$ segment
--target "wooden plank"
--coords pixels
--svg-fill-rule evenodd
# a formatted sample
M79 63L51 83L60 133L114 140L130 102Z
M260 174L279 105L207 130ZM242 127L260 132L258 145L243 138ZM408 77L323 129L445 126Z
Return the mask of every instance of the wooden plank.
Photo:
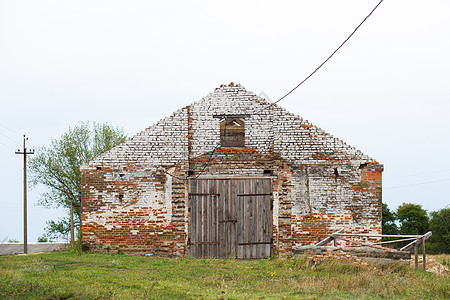
M232 232L231 239L231 251L234 258L238 257L237 256L237 222L236 222L232 222L234 223L230 223L231 231ZM237 216L238 211L237 204L238 199L237 199L236 195L238 191L238 188L235 182L233 185L232 183L232 195L230 201L231 199L232 213L231 215L233 220L234 219L237 221Z
M422 240L422 244L423 260L423 268L426 272L426 259L425 244L425 239Z
M200 198L201 200L201 204L199 212L200 214L200 223L199 225L201 229L199 239L201 242L205 241L205 206L206 202L205 200L205 196L201 196ZM200 185L200 189L201 193L206 193L205 188L206 185L207 187L208 181L199 181ZM201 256L199 257L205 257L206 252L205 254L206 247L205 249L204 245L200 244L199 247L201 252Z
M385 237L389 237L408 238L419 238L423 236L424 235L391 235L373 234L347 234L341 233L343 234L335 234L340 236L355 237L380 237L378 238Z
M265 179L264 182L265 182L264 187L264 191L269 191L269 195L264 197L264 215L265 219L264 222L263 240L267 240L270 241L270 244L264 246L264 250L263 257L269 256L271 255L272 233L272 216L271 209L272 193L271 180L269 179Z
M250 196L249 198L250 202L249 204L251 212L251 217L249 229L250 231L250 241L248 242L252 242L256 240L257 226L257 216L256 201L256 197L254 196ZM257 181L254 179L252 179L248 181L250 187L249 190L250 193L254 194L257 188ZM251 258L256 258L256 251L257 246L255 245L249 245L249 246L251 250Z
M410 243L400 249L400 251L405 251L411 249L413 246L414 248L415 241L414 241ZM421 237L425 240L429 238L432 234L431 230L424 235L418 237L420 238Z
M242 119L251 117L253 115L249 114L222 114L218 115L213 115L213 118L217 118L221 119L226 118L231 119L242 118Z
M227 198L226 197L225 202L226 212L224 218L227 219L231 219L231 205L232 195L231 191L232 189L232 185L230 181L226 181L224 180L226 190ZM228 258L231 256L231 228L228 223L224 223L224 225L226 229L226 240L225 257Z
M217 180L217 185L219 190L219 194L221 194L221 196L216 200L220 201L217 203L218 209L218 220L223 220L224 218L224 200L223 200L226 196L224 192L223 181L224 180ZM219 243L219 248L217 251L219 259L224 257L224 253L223 249L225 244L225 229L224 224L219 223L218 225Z
M244 238L243 240L245 243L250 241L249 233L250 219L251 218L250 211L249 203L248 199L245 199L244 202ZM251 251L250 247L246 246L244 246L244 258L250 258L251 256ZM244 181L243 189L244 193L247 193L246 189L248 189L248 179Z
M418 239L416 238L405 238L407 239L402 239L389 241L385 241L381 242L373 243L373 245L377 245L386 244L400 242L414 240Z
M250 229L250 241L252 242L258 239L256 235L258 230L257 229L257 217L256 200L254 196L251 197L249 197L250 202L249 205L251 209L251 217L249 231ZM256 245L250 245L251 249L251 258L256 258L257 256L256 250Z
M195 226L196 230L195 231L195 235L194 240L197 242L201 242L201 213L202 205L201 207L202 200L201 196L200 198L196 199L196 207ZM197 245L195 246L196 252L196 256L194 257L202 257L201 248L201 246ZM199 191L200 189L200 181L196 180L195 181L194 180L195 184L194 190Z
M216 242L191 242L192 245L217 245L220 243Z
M227 220L232 219L231 214L232 216L231 208L232 194L232 190L233 184L232 180L222 180L224 185L224 189L226 190L226 197L224 200L225 209L225 213L222 220ZM225 229L225 239L224 258L229 258L231 255L231 250L232 252L231 245L231 228L227 222L222 223Z
M249 223L247 228L248 232L248 242L252 242L255 238L254 233L255 235L255 217L254 198L253 196L249 197L248 196L249 217ZM247 246L249 249L249 258L254 258L255 256L255 247L251 245ZM248 181L247 179L247 192L253 190L253 186L254 180L249 179Z
M315 246L323 246L330 242L334 240L335 238L334 236L344 232L344 228L340 229L336 232L332 234L323 240L315 244Z
M210 242L213 240L211 235L213 230L212 225L213 227L212 220L212 197L210 196L205 196L207 203L206 202L207 207L206 218L207 216L206 233L206 240L204 241ZM208 193L212 194L214 187L214 182L213 180L209 180L208 189ZM212 253L211 244L210 244L206 246L207 250L207 257L212 257Z
M191 229L192 227L191 238L191 242L198 242L198 230L199 230L198 225L198 221L199 213L198 215L199 206L198 208L199 203L199 199L198 198L196 199L191 199L192 203L195 203L194 206L193 212L191 214L192 218ZM191 183L191 187L193 192L197 192L199 190L197 189L198 181L196 180L192 180ZM199 253L198 248L200 248L196 245L194 245L192 249L193 249L193 251L192 256L196 258L199 257Z
M253 179L275 179L279 177L275 176L250 176L245 176L241 177L233 176L218 176L204 175L198 177L198 180L204 180L208 179L219 180L234 180Z
M196 228L195 224L196 220L196 208L197 206L196 199L191 199L190 202L190 237L189 235L190 241L190 253L192 257L196 257L196 246L191 244L193 243L191 242L198 242L195 240ZM192 192L195 188L195 180L190 180L190 189Z
M242 217L237 221L241 223L241 233L240 240L243 244L246 240L246 231L245 227L247 224L247 214L245 206L245 202L243 198L242 197L238 197L241 203L241 208L240 206L241 211L241 215ZM239 193L243 193L245 192L244 187L245 183L244 179L239 182ZM241 246L241 250L242 254L241 254L240 258L245 258L247 254L246 255L247 248L243 246Z
M224 197L223 200L223 214L222 218L224 219L228 219L229 215L229 207L230 189L230 185L229 187L230 182L226 180L221 180ZM226 223L222 223L223 227L224 240L222 257L224 258L228 258L229 256L229 228Z
M236 218L237 216L236 230L237 258L241 258L240 259L244 258L244 247L239 244L243 242L244 226L244 219L243 198L241 197L236 197ZM238 193L242 192L241 191L241 185L239 182L238 187Z
M415 261L415 267L417 270L418 266L418 241L416 241L414 245L414 249Z
M219 256L219 222L218 224L219 216L219 198L216 198L214 203L215 203L214 207L215 223L214 231L215 239L218 243L215 247L214 249L215 258L218 258ZM215 182L215 190L218 194L219 192L219 187L220 189L217 179Z
M270 179L266 179L266 189L267 189L271 192L271 196L269 196L267 206L268 204L268 217L269 221L267 229L267 237L271 240L272 244L271 246L267 245L266 248L266 254L268 255L272 255L273 253L273 204L274 198L273 200L272 180Z
M267 193L250 193L248 194L239 194L236 196L243 197L247 197L262 196L270 196L273 194Z
M389 251L397 251L399 250L384 247L376 245L374 245L357 241L352 240L338 236L337 238L340 239L353 243L363 246L372 247L372 248L381 249Z
M203 200L203 208L202 212L203 216L203 224L202 222L203 228L203 237L202 241L204 242L208 242L209 226L208 222L209 218L208 213L208 207L209 201L208 196L202 196ZM203 257L209 257L209 245L201 245L203 248ZM203 192L209 194L209 189L210 181L209 179L203 187Z
M254 242L240 243L237 245L252 245L271 244L271 241L266 241L268 242Z
M263 241L263 223L264 225L263 216L263 212L264 196L254 196L255 202L255 208L256 222L255 235L256 239L255 242L258 242ZM264 190L263 185L263 181L259 179L255 179L256 185L256 193L262 193ZM261 258L263 254L263 245L259 244L255 244L256 250L256 258Z

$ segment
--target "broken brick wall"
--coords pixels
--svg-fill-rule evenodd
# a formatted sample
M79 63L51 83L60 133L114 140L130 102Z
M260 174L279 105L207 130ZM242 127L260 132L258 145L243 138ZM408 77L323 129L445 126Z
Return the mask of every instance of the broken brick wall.
M292 217L293 245L306 245L317 242L342 228L348 233L371 234L381 234L381 178L382 166L374 163L362 166L353 162L339 164L335 162L326 165L305 166L294 172L292 178L293 200ZM369 177L373 179L378 178L375 182L368 182Z
M249 177L270 175L272 179L273 199L273 238L275 250L280 253L290 252L293 245L313 243L342 227L353 232L381 233L381 179L382 165L303 119L275 105L268 108L267 102L238 85L222 86L201 100L180 110L82 166L82 215L83 245L95 250L117 250L133 252L158 252L178 255L185 254L188 249L189 218L188 177L241 176ZM245 120L245 147L220 148L220 124L224 116L238 115Z

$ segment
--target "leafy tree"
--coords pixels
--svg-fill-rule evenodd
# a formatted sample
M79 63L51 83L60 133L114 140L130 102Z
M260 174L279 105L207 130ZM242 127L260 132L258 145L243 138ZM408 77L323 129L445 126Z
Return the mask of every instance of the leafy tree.
M382 203L382 234L393 235L398 234L399 230L397 224L395 223L396 219L396 216L394 212L391 212L387 204L386 203Z
M49 238L44 235L39 237L38 236L37 242L39 243L43 243L50 242Z
M400 230L401 234L410 235L415 235L424 234L429 231L429 218L427 214L426 210L423 209L421 205L417 204L404 203L397 208L396 214L397 218L400 223Z
M34 185L38 184L42 184L47 187L47 191L42 194L38 204L49 208L53 207L57 208L62 207L68 209L68 215L62 219L47 222L46 233L44 236L51 240L68 234L70 229L70 212L71 200L74 204L74 219L75 227L79 229L80 219L80 203L79 196L81 184L81 178L80 165L88 161L118 144L124 141L126 137L122 130L107 123L95 123L91 124L82 122L65 132L58 140L52 140L50 147L42 147L37 150L37 154L30 161L29 167L31 175L31 181Z
M432 231L432 235L430 239L432 246L433 251L443 253L450 253L450 207L442 209L438 211L431 212L430 229Z

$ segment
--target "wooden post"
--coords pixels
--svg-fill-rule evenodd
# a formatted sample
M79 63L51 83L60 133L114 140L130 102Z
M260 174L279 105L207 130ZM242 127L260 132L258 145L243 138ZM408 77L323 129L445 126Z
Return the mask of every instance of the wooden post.
M423 259L423 268L426 272L426 259L425 244L425 239L422 239L422 243Z
M417 270L418 266L418 241L416 241L416 243L414 245L415 261L415 267Z
M20 149L14 153L17 154L23 154L24 156L24 176L23 174L24 181L23 179L24 185L24 190L23 194L24 198L23 204L24 202L24 210L23 214L24 224L23 228L24 230L24 253L26 254L28 253L28 249L27 228L27 155L32 154L34 154L34 150L30 151L27 151L26 145L26 141L29 139L24 135L23 147L23 152L21 152Z

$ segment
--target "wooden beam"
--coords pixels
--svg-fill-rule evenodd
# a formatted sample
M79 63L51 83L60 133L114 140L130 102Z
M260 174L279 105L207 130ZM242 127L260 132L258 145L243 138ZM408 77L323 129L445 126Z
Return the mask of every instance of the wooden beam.
M418 245L419 241L417 240L414 245L415 262L415 267L417 270L418 266Z
M336 234L334 235L344 236L363 237L390 237L407 238L419 238L424 236L422 235L393 235L367 234Z
M378 245L392 243L400 242L405 241L416 240L416 238L405 238L407 239L402 239L389 241L385 241L381 242L373 243L373 245Z
M336 238L340 239L363 246L371 247L373 248L385 250L390 251L398 251L398 250L390 248L388 248L376 245L364 243L363 242L355 241L346 238L340 237L339 236Z
M236 118L248 118L252 116L249 114L219 114L217 115L213 115L213 118L218 118L220 119L227 118L231 119Z
M414 245L416 241L414 241L410 243L400 249L400 251L405 251L410 249L415 246ZM421 236L418 237L421 238L424 240L428 239L432 234L432 232L430 231L425 234Z
M423 259L423 268L426 272L426 259L425 244L425 239L423 239L422 242Z
M334 234L335 235L339 233L341 233L345 230L343 228L334 233L329 236L323 240L315 244L315 246L324 246L328 243L334 240L335 240Z

